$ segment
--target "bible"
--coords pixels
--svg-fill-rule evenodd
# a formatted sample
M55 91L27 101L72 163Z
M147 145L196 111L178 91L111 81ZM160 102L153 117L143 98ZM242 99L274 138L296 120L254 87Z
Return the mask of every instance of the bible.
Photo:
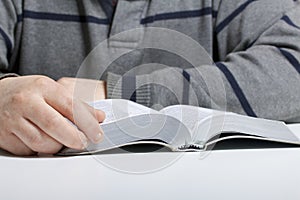
M106 113L106 119L100 125L104 132L104 138L99 144L89 144L87 148L81 151L69 148L64 148L57 155L76 155L96 153L124 146L138 144L156 144L164 146L168 148L172 151L205 151L209 146L221 141L239 138L244 139L253 139L278 142L300 145L299 138L291 132L284 122L257 118L250 117L230 112L221 111L199 107L184 105L174 105L166 107L158 111L144 106L131 101L119 99L108 99L89 103L96 109L100 109Z

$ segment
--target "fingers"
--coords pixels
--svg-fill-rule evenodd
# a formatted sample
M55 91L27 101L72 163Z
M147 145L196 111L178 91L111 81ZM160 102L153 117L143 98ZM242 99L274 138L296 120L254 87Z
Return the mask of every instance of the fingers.
M37 154L28 147L16 136L12 133L6 133L4 137L3 135L0 140L0 147L13 154L21 156L27 156Z
M83 103L78 101L74 101L74 113L74 121L78 128L83 131L86 135L92 142L97 143L101 141L103 136L103 131L100 127L98 121L90 109L87 105ZM98 113L98 116L100 112L95 112ZM100 116L100 117L97 118L104 118Z
M62 109L59 110L66 114L65 116L68 115L68 118L71 117L72 113L67 107L73 104L73 98L71 93L70 92L74 90L75 84L85 88L86 91L88 86L88 88L92 87L89 85L96 85L92 88L98 88L97 85L104 85L105 87L105 82L101 81L85 79L80 79L64 77L64 78L59 79L57 82L65 87L63 88L65 89L59 88L63 94L66 94L66 88L72 88L74 89L70 90L68 95L65 95L62 97L66 99L61 99L61 101L65 101L60 104ZM87 109L91 112L98 121L99 122L103 122L105 118L105 114L102 110L97 110L87 104L85 104ZM53 102L53 100L58 100L51 97L48 97L51 102ZM94 90L91 91L95 91L95 89ZM92 95L90 96L95 96L93 95Z
M36 102L35 109L27 110L24 117L30 121L38 127L44 132L51 137L62 144L68 147L76 149L84 149L87 145L87 139L83 133L70 123L59 113L45 102Z
M56 85L58 86L54 88L47 93L43 96L47 104L48 104L56 110L61 114L67 118L74 123L73 108L73 103L74 99L72 98L72 94L59 85Z
M30 155L36 152L45 153L56 153L63 145L75 149L84 149L87 145L88 138L94 142L99 142L101 139L101 131L99 123L103 121L105 116L102 111L95 110L84 103L77 100L73 100L73 94L62 85L49 78L41 76L27 76L29 77L9 78L5 81L1 82L0 92L3 97L0 102L0 147L14 154L21 155ZM67 119L71 120L77 127L70 123Z
M105 119L105 112L101 111L103 110L98 110L90 107L90 106L87 105L88 107L94 111L95 115L96 118L98 122L103 122Z
M72 98L72 96L65 91L63 87L58 86L56 90L56 94L60 94L59 97L56 95L46 95L45 99L46 99L47 103L64 116L71 120L92 142L97 143L101 141L103 136L103 132L98 123L104 120L105 116L104 112L94 109L86 104L78 100Z
M103 122L105 119L105 112L101 111L103 110L98 110L94 108L83 102L83 103L86 108L87 109L88 109L91 114L96 118L98 122Z
M31 149L36 152L50 154L54 154L58 152L62 147L62 144L61 144L49 136L29 121L23 118L21 118L18 123L18 126L15 127L13 131L16 136L27 146Z

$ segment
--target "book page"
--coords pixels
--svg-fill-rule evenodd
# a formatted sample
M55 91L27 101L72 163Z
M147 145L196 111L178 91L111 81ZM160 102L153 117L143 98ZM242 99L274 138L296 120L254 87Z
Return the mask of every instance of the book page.
M186 125L192 134L192 139L195 144L203 145L213 138L213 140L218 140L221 133L223 137L226 137L226 133L228 136L233 138L232 134L235 134L234 138L239 137L258 137L263 138L269 140L283 142L291 142L295 144L300 144L299 137L292 133L288 127L283 122L271 120L250 117L234 113L215 110L192 106L182 105L175 105L162 109L160 112L165 114L176 118Z
M300 141L300 123L295 123L293 124L289 124L287 125L290 130L296 135L294 136L297 136Z
M114 121L128 117L145 114L155 113L159 113L156 111L147 107L133 102L128 100L116 99L104 99L106 100L102 100L89 103L89 105L95 108L96 109L101 110L105 112L106 116L104 123L108 123Z
M226 133L231 137L234 132L237 138L239 134L241 137L245 136L258 137L273 141L286 142L299 143L299 138L295 136L285 124L284 122L277 121L251 117L246 116L228 112L222 112L224 113L217 114L203 120L194 131L193 136L193 141L201 141L205 143L213 138L217 141L219 139L215 137L222 133L222 137L226 137Z
M198 107L194 106L184 105L173 105L175 106L170 106L163 109L159 112L176 118L180 121L187 126L187 127L192 133L195 128L196 128L197 124L201 123L201 121L213 115L220 113L222 111L217 111L215 110Z

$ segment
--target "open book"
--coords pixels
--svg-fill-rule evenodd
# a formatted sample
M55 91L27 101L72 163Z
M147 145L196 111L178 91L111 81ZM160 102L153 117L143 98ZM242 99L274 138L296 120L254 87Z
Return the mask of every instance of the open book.
M106 118L104 122L100 124L105 134L103 141L98 144L90 144L86 150L82 151L66 148L61 151L58 155L73 155L94 153L128 145L143 143L148 144L157 144L165 146L169 148L173 151L203 151L209 146L221 141L236 138L246 138L264 140L294 144L300 144L298 137L293 134L283 122L256 118L249 117L229 112L220 111L198 107L183 105L177 105L166 107L159 111L154 110L131 101L118 99L111 99L107 100L103 100L91 103L94 108L103 110L106 114Z

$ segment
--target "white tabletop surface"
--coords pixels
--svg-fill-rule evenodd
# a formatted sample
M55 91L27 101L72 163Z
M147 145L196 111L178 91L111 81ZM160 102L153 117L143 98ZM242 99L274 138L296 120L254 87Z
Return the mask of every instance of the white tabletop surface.
M0 156L0 200L19 199L58 199L69 200L85 199L89 200L112 199L198 199L251 200L255 199L272 200L300 200L300 148L273 148L267 149L219 150L206 153L151 153L106 154L89 156L65 157L42 157L26 158L14 157L2 152ZM300 134L300 126L292 126L291 129Z

